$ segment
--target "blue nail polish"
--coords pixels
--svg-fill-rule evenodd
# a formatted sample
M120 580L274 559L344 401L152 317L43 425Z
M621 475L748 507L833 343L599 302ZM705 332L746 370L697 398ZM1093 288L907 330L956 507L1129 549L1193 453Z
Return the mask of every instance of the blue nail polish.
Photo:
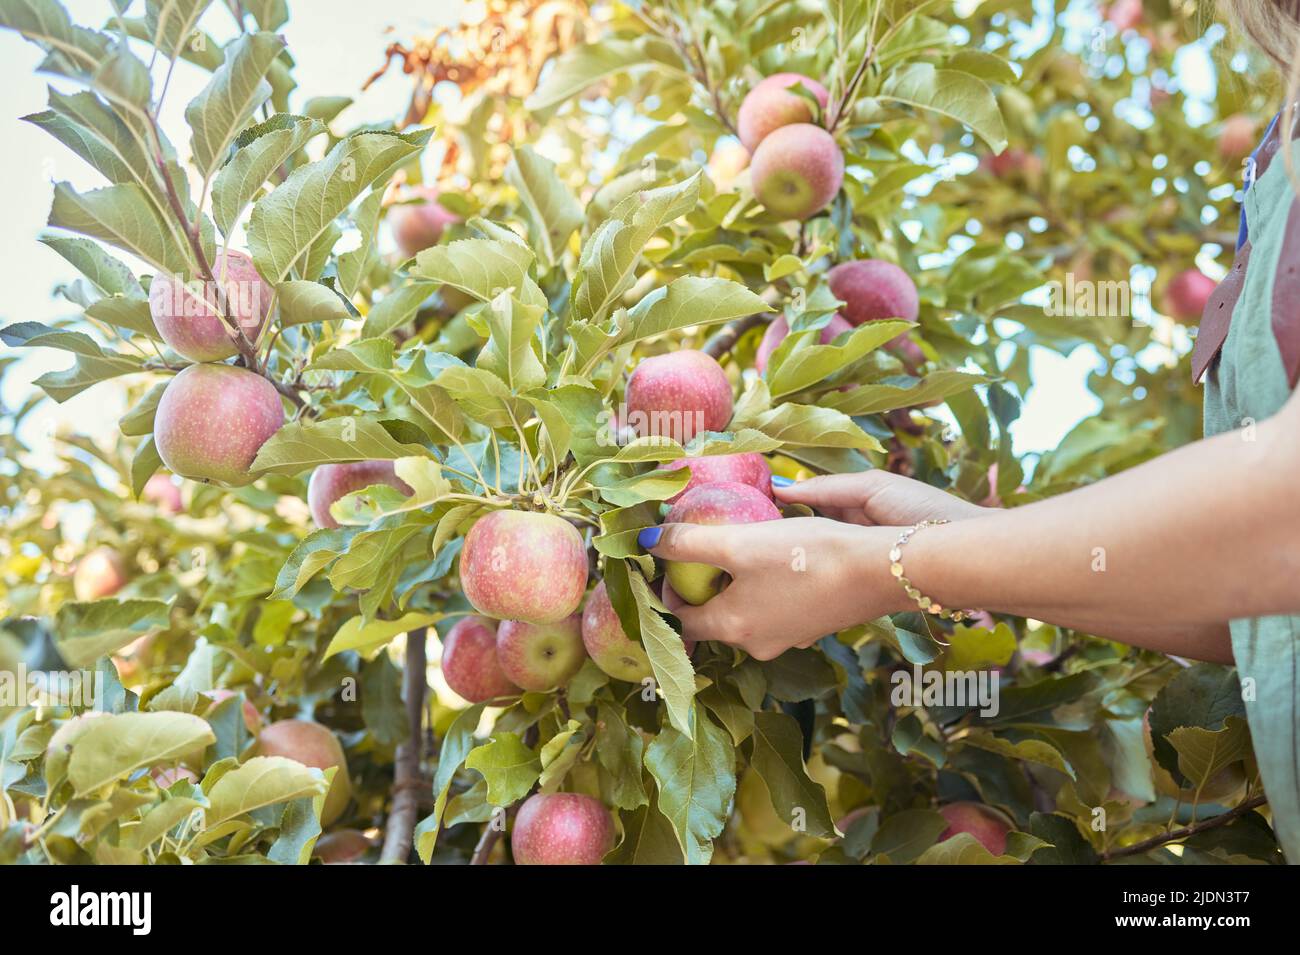
M653 526L645 528L639 532L637 540L639 545L646 550L652 549L658 544L663 532L662 527L658 526Z
M783 488L791 486L796 482L783 476L775 475L770 479L773 486Z

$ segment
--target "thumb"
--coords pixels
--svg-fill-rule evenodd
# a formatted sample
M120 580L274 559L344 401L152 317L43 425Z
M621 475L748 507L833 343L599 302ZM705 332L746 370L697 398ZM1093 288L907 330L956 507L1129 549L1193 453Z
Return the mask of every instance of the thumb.
M717 526L682 523L672 523L644 528L638 535L638 544L648 552L659 558L676 561L707 563L729 571L731 530L728 526Z

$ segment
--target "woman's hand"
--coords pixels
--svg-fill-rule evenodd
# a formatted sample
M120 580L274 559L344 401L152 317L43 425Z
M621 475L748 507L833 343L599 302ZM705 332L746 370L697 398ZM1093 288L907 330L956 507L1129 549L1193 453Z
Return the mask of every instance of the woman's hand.
M821 518L795 518L749 524L716 526L672 523L643 530L639 539L643 547L662 560L707 563L724 569L733 578L722 592L700 606L683 605L674 609L688 639L717 641L742 648L757 660L770 660L790 647L807 647L823 636L907 608L906 594L889 572L888 553L898 535L897 529L858 526Z
M773 488L779 504L804 504L835 520L861 525L909 526L927 520L957 521L997 513L997 509L978 506L925 483L880 469L859 472L821 476L791 484L782 478L773 478Z

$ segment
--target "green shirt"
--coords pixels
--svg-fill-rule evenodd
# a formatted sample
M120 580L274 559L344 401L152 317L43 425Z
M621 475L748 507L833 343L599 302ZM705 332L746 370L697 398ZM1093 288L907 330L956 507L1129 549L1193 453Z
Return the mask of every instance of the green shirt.
M1204 421L1206 436L1251 426L1277 413L1292 393L1273 320L1275 281L1279 273L1289 214L1296 197L1280 155L1245 194L1244 207L1251 248L1243 284L1219 358L1209 367L1205 380ZM1253 692L1246 695L1246 713L1276 835L1290 864L1300 864L1300 615L1237 619L1230 622L1233 652L1241 679L1253 681ZM1292 259L1298 250L1291 248L1287 258ZM1300 160L1300 141L1295 145Z

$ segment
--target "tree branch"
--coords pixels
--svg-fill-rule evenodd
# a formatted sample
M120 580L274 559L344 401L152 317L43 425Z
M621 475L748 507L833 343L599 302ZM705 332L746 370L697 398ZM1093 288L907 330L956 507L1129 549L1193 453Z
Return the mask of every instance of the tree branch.
M767 316L761 312L729 322L706 342L702 350L715 359L719 359L731 350L739 339L745 332L767 322Z
M380 864L404 864L412 851L414 830L421 792L426 784L420 773L420 760L423 743L423 719L426 691L426 646L427 628L419 628L408 633L404 665L404 694L409 727L408 736L396 749L392 804L385 828L385 835L380 857Z
M1248 800L1226 812L1199 823L1167 832L1135 844L1106 852L1102 856L1103 861L1140 854L1167 844L1185 839L1205 831L1225 825L1267 803L1267 797L1262 795Z

